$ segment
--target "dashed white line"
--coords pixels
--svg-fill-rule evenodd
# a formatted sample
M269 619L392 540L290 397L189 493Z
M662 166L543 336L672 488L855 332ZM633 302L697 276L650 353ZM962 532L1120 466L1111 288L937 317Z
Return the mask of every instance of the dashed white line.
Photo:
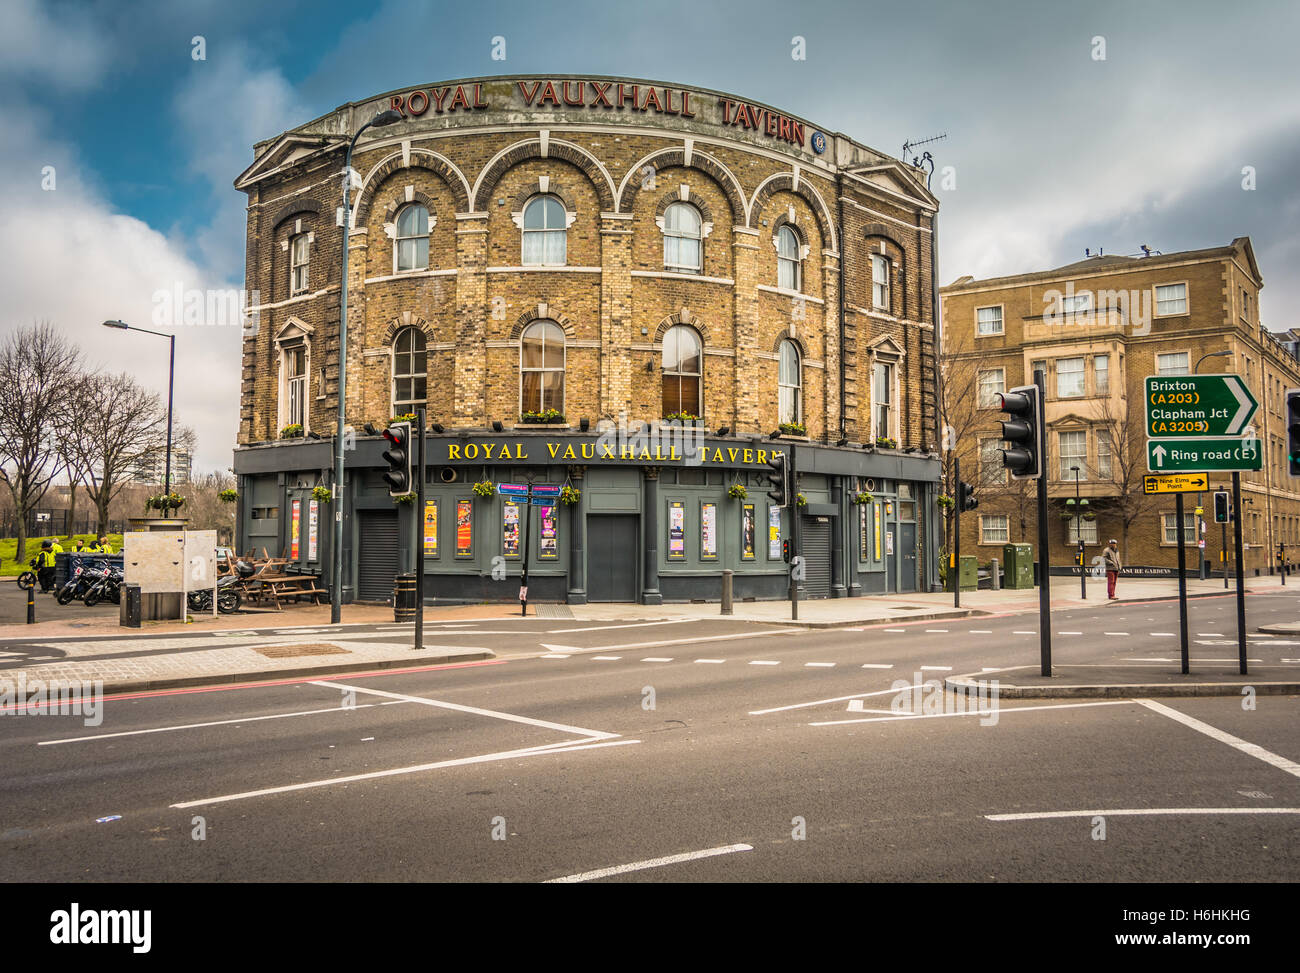
M1012 634L1023 635L1036 635L1038 634L1036 630L1017 630L1012 632Z
M902 628L887 628L882 631L890 633L905 633L909 630Z
M861 668L868 669L889 669L893 668L893 664L872 664L868 663L861 666Z
M926 629L925 632L928 633L948 633L949 630L945 629Z
M641 662L664 663L672 662L673 658L657 657L648 657L640 660Z
M969 634L992 634L992 630L969 630Z
M723 664L726 660L722 659L702 658L694 660L695 663L702 664Z
M1174 637L1176 633L1168 632L1153 632L1149 634L1154 637Z
M545 883L579 883L626 873L739 852L752 851L753 847L747 844L735 844L668 856L584 872L549 880Z
M952 666L937 666L931 665L929 666L921 666L920 671L952 671Z
M836 664L832 662L811 662L805 663L805 667L816 667L827 668L834 667Z
M983 815L989 821L1013 821L1102 816L1190 815L1282 814L1300 814L1300 808L1272 807L1267 808L1249 807L1230 807L1226 808L1146 808L1012 813Z
M593 661L617 661L622 658L619 656L605 656L601 655L599 656L592 656Z
M748 663L749 665L770 666L780 665L779 661L761 660L753 660Z
M1084 634L1080 631L1058 631L1057 635L1065 636L1067 635L1072 636L1076 636Z
M1195 634L1199 637L1224 637L1223 633L1205 632L1199 632Z
M1129 637L1131 633L1125 632L1116 632L1108 631L1103 633L1104 635L1111 636Z
M566 659L572 657L568 654L558 653L549 653L540 656L539 658L548 659Z

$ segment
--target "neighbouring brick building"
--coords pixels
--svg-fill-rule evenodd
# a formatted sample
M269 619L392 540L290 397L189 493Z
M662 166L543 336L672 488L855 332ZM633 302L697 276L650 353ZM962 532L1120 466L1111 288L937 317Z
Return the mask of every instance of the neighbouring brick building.
M1142 495L1142 477L1148 473L1143 380L1150 375L1233 373L1242 377L1260 405L1251 422L1263 453L1263 470L1242 475L1247 572L1270 572L1277 543L1300 544L1300 488L1286 473L1285 389L1300 387L1296 334L1269 332L1258 319L1258 296L1263 281L1248 237L1222 247L1175 253L1144 252L1141 256L1098 255L1052 270L980 281L966 276L940 289L944 328L945 422L953 428L964 481L978 484L979 508L962 518L962 553L997 558L1007 540L1037 544L1034 482L1010 480L1000 461L1000 419L995 392L1030 383L1036 362L1045 365L1053 567L1072 565L1080 531L1090 566L1110 537L1118 538L1125 564L1166 573L1177 565L1175 497ZM1205 556L1212 572L1220 571L1221 528L1214 523L1210 492L1185 495L1185 526L1189 569L1197 570L1198 501L1205 511ZM1212 489L1230 489L1231 473L1210 473ZM1089 503L1075 507L1075 465L1078 469L1078 495ZM1086 509L1093 520L1074 515Z
M388 497L380 437L360 432L425 404L429 419L423 564L430 596L449 600L514 599L517 586L492 577L517 577L526 550L532 601L716 600L723 568L735 569L737 598L784 598L788 581L780 543L792 534L791 511L769 505L764 471L774 451L794 459L804 500L797 540L806 564L805 597L840 597L934 586L938 472L931 236L937 207L923 171L775 109L709 90L626 79L532 77L481 78L404 90L353 103L255 146L255 160L234 184L248 195L247 289L258 293L246 323L239 446L240 547L283 551L300 570L328 572L334 505L344 516L344 600L385 598L395 573L415 565L416 511ZM312 498L313 487L332 487L332 445L338 399L342 165L349 138L380 111L401 111L401 122L367 130L355 148L349 254L346 413L355 434L342 501ZM578 490L577 503L538 508L527 522L518 507L471 486L528 479Z

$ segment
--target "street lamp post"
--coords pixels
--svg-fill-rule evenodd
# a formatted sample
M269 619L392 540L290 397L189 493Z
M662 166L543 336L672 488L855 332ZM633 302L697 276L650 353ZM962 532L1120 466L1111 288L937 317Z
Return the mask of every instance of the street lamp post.
M1075 473L1076 485L1075 511L1076 529L1076 539L1078 548L1081 584L1081 598L1086 600L1086 572L1084 564L1084 556L1085 547L1081 531L1082 506L1080 496L1080 466L1074 465L1069 468Z
M174 356L175 338L174 334L167 334L129 325L120 320L105 320L102 326L124 330L132 330L168 338L170 346L169 351L169 375L164 488L164 495L171 495L171 474L173 415L174 366ZM164 517L170 516L170 506L163 510Z
M356 131L349 144L345 157L342 184L342 253L340 299L339 358L337 420L334 448L334 522L332 552L331 624L339 624L341 619L343 560L344 434L346 418L347 324L348 270L349 265L351 162L354 149L360 136L367 128L386 126L402 120L402 114L393 108L378 114Z
M1202 494L1198 490L1197 507L1197 521L1196 525L1199 561L1198 577L1204 581L1208 575L1208 564L1205 557L1205 549L1203 545L1204 531L1203 508L1203 501ZM1205 354L1198 359L1193 369L1194 374L1198 372L1201 363L1208 358L1217 357L1232 357L1234 353L1230 350L1225 349ZM1226 585L1226 557L1225 559L1225 587ZM1182 530L1181 523L1177 529Z

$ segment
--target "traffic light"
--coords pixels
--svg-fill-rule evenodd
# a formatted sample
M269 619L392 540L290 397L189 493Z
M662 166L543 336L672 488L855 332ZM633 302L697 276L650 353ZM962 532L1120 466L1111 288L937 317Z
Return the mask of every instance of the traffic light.
M791 543L789 539L782 540L782 560L788 563L791 559Z
M1016 387L999 395L1000 407L1009 417L1001 423L1002 438L1011 445L1002 451L1003 463L1015 479L1037 479L1042 475L1045 455L1045 433L1040 395L1037 385Z
M766 473L766 478L773 487L766 493L775 506L783 507L789 504L791 490L790 485L790 474L787 456L783 453L774 453L767 462L769 469Z
M1286 392L1286 409L1285 413L1287 426L1288 454L1288 472L1291 477L1300 477L1300 389L1293 389Z
M957 491L956 506L959 511L967 511L976 509L978 506L978 499L974 496L975 486L972 484L960 481L957 485Z
M1229 523L1231 519L1230 508L1230 494L1226 491L1216 491L1214 494L1214 522L1224 524Z
M383 474L383 478L389 485L390 497L403 496L411 493L413 482L410 442L411 436L411 425L409 421L394 422L382 432L390 447L382 453L382 457L389 465L388 471Z

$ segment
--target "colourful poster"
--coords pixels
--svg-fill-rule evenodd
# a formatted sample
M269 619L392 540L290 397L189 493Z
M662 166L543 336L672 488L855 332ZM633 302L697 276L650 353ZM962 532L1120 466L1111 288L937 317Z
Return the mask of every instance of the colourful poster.
M425 504L424 521L424 556L429 557L438 557L438 500L427 500Z
M881 544L881 527L880 504L877 502L871 504L874 536L874 560L879 561L882 555Z
M742 537L741 560L752 560L755 556L755 508L753 503L742 505Z
M457 521L456 532L457 542L456 557L467 557L472 556L472 502L468 499L459 499L457 503Z
M319 502L314 499L309 502L308 527L308 560L313 561L317 559L318 555L319 521Z
M858 506L859 532L859 560L865 561L870 559L870 539L868 509L869 504L862 504Z
M717 559L718 555L717 538L717 503L707 502L701 505L701 559Z
M769 559L780 559L782 555L780 534L781 528L781 508L773 505L768 507L769 517Z
M539 559L558 559L558 506L553 505L541 507L540 543L538 555Z
M520 541L521 537L520 510L519 504L507 501L503 506L503 532L502 537L503 555L512 558L520 556Z
M299 539L301 512L301 500L295 499L291 503L290 544L289 558L296 561L299 557Z
M680 501L674 501L669 504L669 521L667 558L672 559L685 559L685 512L684 503Z

